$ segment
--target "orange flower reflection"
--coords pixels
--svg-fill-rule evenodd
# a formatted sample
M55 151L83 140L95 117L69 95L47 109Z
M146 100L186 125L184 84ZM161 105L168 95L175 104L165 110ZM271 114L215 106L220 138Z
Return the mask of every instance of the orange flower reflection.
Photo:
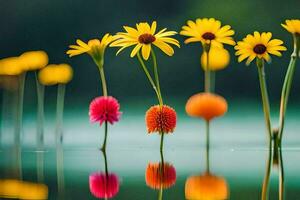
M226 181L224 178L213 175L209 173L205 173L205 174L198 176L191 176L186 180L185 187L185 198L188 200L224 200L229 198L229 189Z
M149 163L147 166L145 175L146 185L153 189L162 189L160 188L166 189L171 187L175 184L176 180L176 171L173 165L172 165L168 163L163 163L159 162L161 163Z

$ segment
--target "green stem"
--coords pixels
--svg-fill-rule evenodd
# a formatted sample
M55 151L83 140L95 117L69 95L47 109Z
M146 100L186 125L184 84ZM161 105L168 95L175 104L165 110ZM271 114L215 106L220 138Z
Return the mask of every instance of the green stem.
M272 137L272 132L270 114L270 108L268 94L267 90L265 73L264 68L264 62L263 60L258 58L257 60L257 64L259 79L261 92L263 107L265 119L265 121L268 133L269 139L270 141Z
M144 62L141 57L140 53L138 51L137 56L142 68L144 71L148 79L156 94L159 101L160 101L160 96L157 88L147 68ZM162 102L159 103L162 104Z
M163 150L164 136L164 133L162 132L159 134L161 135L160 146L160 151L162 154Z
M210 44L206 44L202 46L205 48L203 48L206 53L206 60L205 75L205 92L211 92L211 75L209 67L209 56L210 48Z
M106 176L108 176L108 169L107 158L106 151L105 150L101 150L103 154L104 159L105 169Z
M65 194L64 190L65 190L64 171L64 164L63 147L61 142L57 144L56 158L57 160L57 179L58 195L58 199L64 199Z
M105 126L104 130L105 134L103 144L101 148L101 149L104 153L106 150L107 136L108 128L108 124L106 120L104 123L104 128Z
M35 72L36 85L37 93L37 105L38 103L37 110L37 146L40 151L43 147L44 143L44 100L45 86L39 83L38 78L37 72Z
M281 145L283 131L284 127L284 123L286 111L292 83L295 69L297 57L297 53L299 52L300 44L299 45L300 38L296 36L294 36L294 50L291 56L290 62L287 70L283 86L281 96L280 108L279 121L279 132L278 139L279 137L279 142Z
M163 198L163 187L161 186L159 190L158 199L158 200L162 200Z
M151 49L151 53L153 61L154 73L156 83L156 87L158 92L158 100L161 107L163 105L163 101L160 87L160 84L158 72L157 62L155 53L153 49Z
M24 74L19 75L19 86L16 101L17 102L16 109L16 117L15 132L14 137L15 145L21 145L22 128L22 124L23 120L22 121L23 115L23 110L24 92L25 82L26 76L26 72L22 73Z
M39 183L43 183L44 181L44 152L40 151L42 152L37 152L37 179Z
M279 160L278 158L279 164L279 200L283 200L285 199L284 186L284 172L283 161L281 148L279 147L280 148L274 150L278 151L278 152Z
M209 157L210 158L209 154L210 150L210 133L209 135L210 129L210 123L207 119L206 124L206 172L208 172L209 174L210 170L210 161Z
M211 84L210 88L211 86L210 91L213 92L215 91L215 83L216 75L215 71L211 71L210 74Z
M105 75L103 65L99 65L101 66L98 66L100 74L102 84L103 96L108 96L107 87Z
M57 144L63 142L63 118L64 104L65 90L66 86L63 84L59 84L58 87L57 101L56 118L56 140Z
M266 200L270 199L268 197L268 192L270 177L271 169L272 159L273 155L272 157L273 151L272 144L272 140L269 140L268 160L267 161L265 177L264 177L262 189L261 200Z

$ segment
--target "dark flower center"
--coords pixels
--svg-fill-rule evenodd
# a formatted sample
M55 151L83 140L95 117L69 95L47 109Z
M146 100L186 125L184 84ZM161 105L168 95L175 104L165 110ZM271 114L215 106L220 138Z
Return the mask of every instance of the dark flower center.
M155 41L157 39L151 34L146 33L141 35L140 35L138 39L139 42L145 44L149 44Z
M216 35L210 32L207 32L203 34L202 37L203 39L207 40L211 40L215 39L216 36L214 36Z
M257 44L253 49L253 51L257 54L264 54L265 53L267 49L265 45L261 44Z

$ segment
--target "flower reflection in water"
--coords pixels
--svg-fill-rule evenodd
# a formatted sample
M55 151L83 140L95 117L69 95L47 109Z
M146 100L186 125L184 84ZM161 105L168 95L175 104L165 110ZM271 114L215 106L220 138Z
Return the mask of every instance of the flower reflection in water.
M284 180L284 170L282 152L280 144L276 136L275 136L273 140L270 143L270 148L268 151L268 157L266 165L266 170L265 175L262 186L261 200L265 200L269 199L269 191L270 177L272 169L277 170L278 170L279 179L278 182L279 182L278 187L279 185L278 191L279 191L278 195L278 199L281 200L285 199ZM277 133L276 131L275 134Z
M186 199L191 200L221 200L228 199L229 195L229 191L227 183L225 179L221 177L219 177L209 173L204 173L203 175L195 176L190 176L187 180L185 184L185 195Z
M188 177L185 183L185 198L188 200L222 200L229 199L229 187L227 182L225 178L212 174L210 170L210 158L209 153L210 149L209 140L206 140L206 169L204 173L200 175L195 175Z
M102 151L104 157L105 167L105 172L94 172L90 174L89 179L89 186L91 194L97 198L102 198L107 199L115 197L118 194L119 190L119 177L114 173L109 173L108 170L106 151Z
M164 162L163 152L161 150L161 162L157 163L153 163L149 162L146 168L145 177L145 181L147 186L155 190L159 190L158 199L161 200L163 199L163 191L164 189L168 189L175 185L176 181L176 171L175 167L171 164L166 162Z

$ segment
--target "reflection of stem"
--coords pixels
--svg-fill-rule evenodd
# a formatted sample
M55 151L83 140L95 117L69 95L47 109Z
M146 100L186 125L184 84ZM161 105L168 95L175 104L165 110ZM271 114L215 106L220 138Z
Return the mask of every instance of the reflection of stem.
M24 74L19 75L19 85L17 97L16 114L15 134L14 137L15 145L19 145L21 144L22 126L23 108L24 93L24 89L25 83L26 73L22 73Z
M63 118L64 104L65 90L66 86L63 84L59 84L58 87L57 102L56 119L56 142L58 143L62 143L63 139Z
M37 146L39 150L43 149L44 141L44 93L45 89L44 85L40 84L38 80L37 73L36 71L35 76L36 80L37 96L38 107L37 108Z
M161 183L161 186L159 190L158 199L158 200L162 200L163 198L163 188Z
M106 151L105 150L101 150L103 154L105 167L105 171L107 178L108 176L108 167L107 158Z
M26 72L22 73L24 74L19 75L19 83L18 92L16 96L16 112L15 123L14 142L15 147L14 149L16 153L16 168L18 172L17 177L22 180L22 167L21 148L21 142L22 128L23 108L24 92L25 80L26 76Z
M267 162L265 176L263 182L261 198L263 200L268 200L268 192L270 176L271 171L272 155L272 140L270 140L269 143L269 149L268 160Z
M279 147L280 148L274 150L278 151L278 152L279 160L278 158L279 164L279 200L283 200L285 195L284 194L284 170L283 161L281 148Z
M106 188L108 188L108 183L109 179L108 175L109 177L108 170L107 157L105 148L101 150L103 154L105 167L105 172L106 178L105 185L106 183ZM105 197L105 200L106 200L109 198Z
M284 126L284 122L286 110L287 108L288 100L290 92L294 74L296 64L297 56L298 51L299 53L300 43L300 37L294 36L294 50L291 56L290 62L287 70L283 86L281 96L280 108L279 123L279 136L278 134L279 140L280 145L281 143Z
M265 122L266 124L269 137L269 140L271 140L272 136L271 122L270 117L270 108L268 95L266 83L264 67L264 61L261 59L257 59L257 65L259 77L260 86L262 99L264 114L265 118Z
M210 140L209 129L210 131L209 125L210 123L207 119L206 124L206 170L209 174L210 170L210 166L209 155L210 144Z
M59 199L64 199L64 190L65 186L64 179L64 164L63 159L64 161L63 151L63 147L61 142L59 143L57 143L57 149L56 153L57 159L57 177L58 195Z
M163 188L164 172L164 163L165 165L164 160L163 149L161 149L160 153L161 159L160 164L161 162L160 167L160 174L159 172L160 176L160 189L158 195L158 200L162 200L163 198ZM162 141L161 144L163 143ZM162 137L163 139L163 136Z
M44 154L41 150L41 152L37 152L37 178L39 183L43 183L44 181Z

